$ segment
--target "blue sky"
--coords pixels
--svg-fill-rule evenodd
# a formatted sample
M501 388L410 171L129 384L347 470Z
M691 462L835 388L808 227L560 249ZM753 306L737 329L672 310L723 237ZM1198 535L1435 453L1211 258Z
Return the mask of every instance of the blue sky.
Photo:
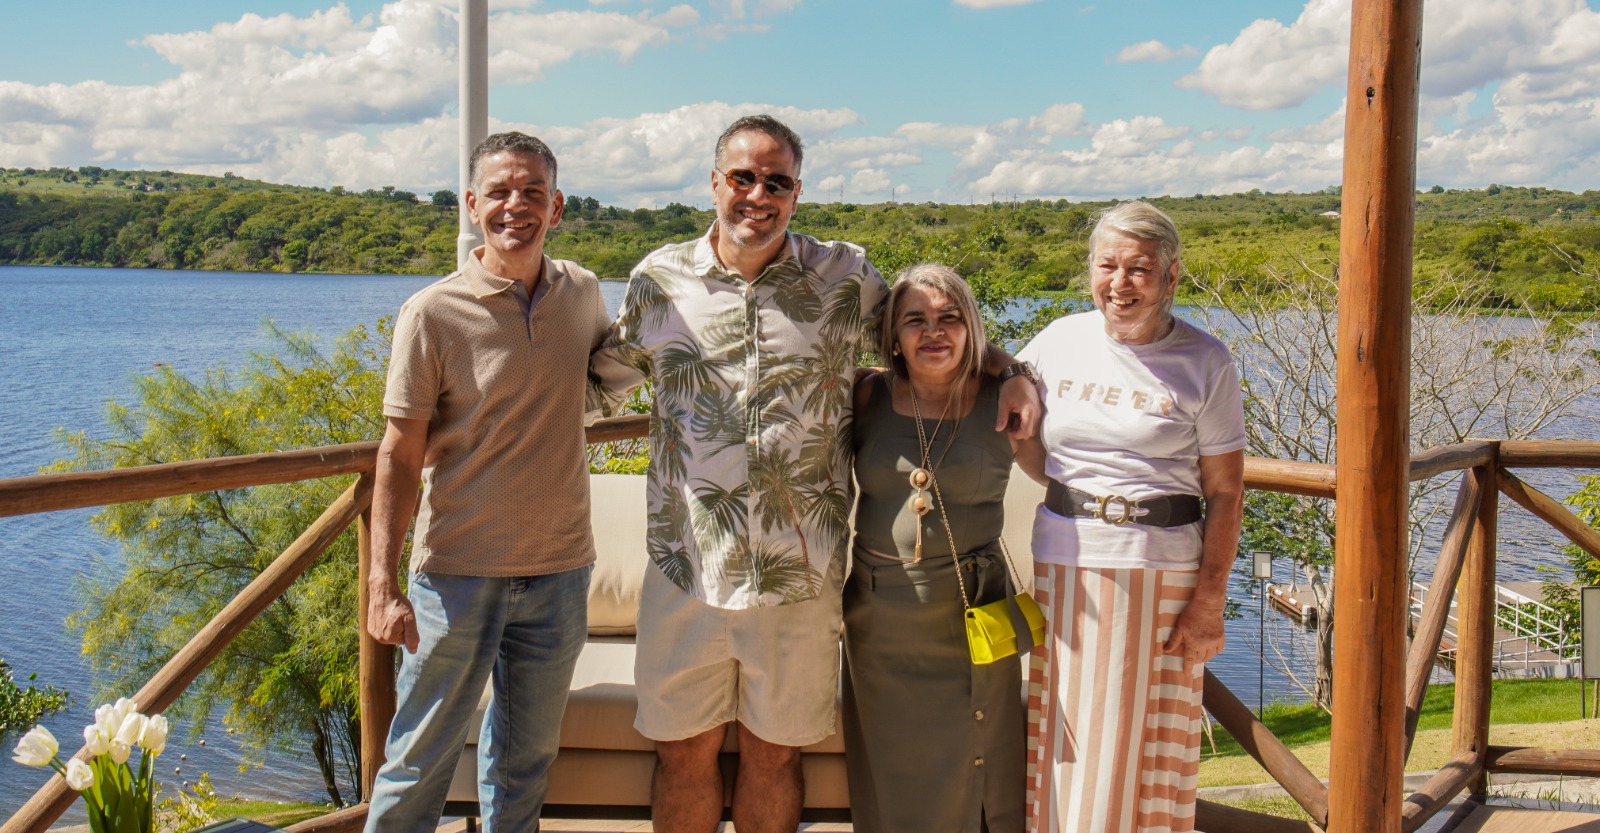
M994 197L1098 198L1265 190L1313 191L1339 182L1349 0L1261 0L1249 3L1023 0L491 0L491 128L531 131L550 142L562 160L562 189L618 205L707 204L710 144L722 126L742 113L770 110L792 124L807 141L806 199L984 201ZM84 165L223 173L298 184L363 188L390 185L422 192L455 185L455 1L177 0L153 5L84 0L68 16L46 3L12 4L0 42L0 167ZM1431 0L1426 5L1418 184L1480 188L1493 182L1582 190L1600 187L1600 14L1588 0Z

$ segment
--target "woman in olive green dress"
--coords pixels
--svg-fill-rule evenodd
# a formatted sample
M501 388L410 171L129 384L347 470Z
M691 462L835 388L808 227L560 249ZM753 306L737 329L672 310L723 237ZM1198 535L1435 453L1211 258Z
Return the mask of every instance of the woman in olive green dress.
M943 831L1021 833L1024 822L1025 717L1019 656L974 666L965 642L963 593L974 607L1016 593L999 541L1004 518L1003 500L1015 452L1009 432L995 432L998 380L981 373L984 330L969 288L953 270L934 263L907 268L893 285L885 313L881 351L891 368L862 378L856 385L853 429L859 494L852 571L845 588L844 687L843 719L854 829L859 833L936 833Z

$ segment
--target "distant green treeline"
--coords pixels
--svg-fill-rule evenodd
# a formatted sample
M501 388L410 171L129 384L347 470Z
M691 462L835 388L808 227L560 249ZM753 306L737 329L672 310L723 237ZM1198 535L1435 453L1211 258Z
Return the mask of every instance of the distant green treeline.
M429 202L392 188L355 192L275 185L245 179L143 171L127 172L88 166L77 169L0 169L0 263L259 271L444 274L452 269L456 237L455 194L437 191ZM1600 307L1600 190L1577 194L1544 188L1502 187L1455 191L1436 186L1417 195L1414 275L1419 286L1438 280L1488 281L1494 303L1587 312ZM881 265L893 266L924 258L954 260L960 272L1021 279L1027 286L1068 290L1083 273L1088 228L1102 203L1032 200L975 204L802 204L792 227L799 231L863 244ZM1341 204L1337 187L1310 194L1250 193L1151 199L1174 216L1184 235L1186 269L1240 291L1260 288L1271 271L1336 268ZM604 277L623 277L642 256L663 243L703 234L713 214L676 203L657 209L624 209L569 192L565 221L550 236L550 253L578 261Z

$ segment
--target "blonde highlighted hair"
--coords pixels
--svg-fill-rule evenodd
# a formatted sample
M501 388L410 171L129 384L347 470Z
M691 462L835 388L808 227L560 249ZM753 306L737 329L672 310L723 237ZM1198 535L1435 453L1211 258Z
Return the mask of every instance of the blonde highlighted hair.
M962 382L977 378L982 371L984 356L987 345L983 324L975 298L964 279L950 267L936 263L922 263L908 267L900 272L890 290L880 331L879 353L895 378L908 379L905 358L896 354L901 300L910 288L919 286L935 290L957 305L965 325L967 336L959 376Z

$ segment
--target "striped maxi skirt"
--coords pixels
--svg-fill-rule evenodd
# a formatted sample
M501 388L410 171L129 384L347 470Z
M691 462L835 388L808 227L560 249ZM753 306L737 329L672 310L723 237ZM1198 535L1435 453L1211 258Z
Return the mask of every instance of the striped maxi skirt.
M1085 568L1040 562L1036 566L1035 595L1045 613L1049 634L1031 654L1028 687L1028 830L1044 833L1149 833L1193 830L1198 775L1203 665L1185 667L1180 657L1165 655L1161 649L1179 614L1193 596L1197 573L1190 571Z

